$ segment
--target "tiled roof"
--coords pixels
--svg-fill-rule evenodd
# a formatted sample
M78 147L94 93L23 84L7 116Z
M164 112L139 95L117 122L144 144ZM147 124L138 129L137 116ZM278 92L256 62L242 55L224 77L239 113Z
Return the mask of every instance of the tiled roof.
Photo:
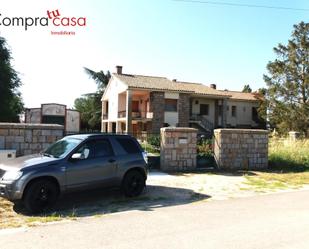
M158 90L164 90L175 91L194 94L203 95L208 95L222 97L229 97L229 94L209 87L199 83L193 83L176 81L172 81L164 77L146 76L141 75L121 74L112 74L126 84L127 84L129 88L138 88Z
M231 96L230 99L233 100L240 100L255 101L259 100L258 94L256 93L247 93L236 91L218 90L221 92L223 92Z
M227 97L231 96L229 94L212 88L207 86L200 83L194 83L177 81L176 85L177 84L181 84L184 89L190 89L195 92L194 93L194 94L203 95L207 95Z

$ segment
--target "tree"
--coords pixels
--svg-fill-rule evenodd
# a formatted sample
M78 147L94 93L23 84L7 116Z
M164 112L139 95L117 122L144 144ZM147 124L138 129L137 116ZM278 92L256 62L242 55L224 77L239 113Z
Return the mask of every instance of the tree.
M85 94L75 100L74 105L76 110L80 111L81 115L81 130L100 130L101 124L101 117L102 109L101 98L108 83L111 76L109 71L105 74L102 70L98 72L92 70L85 67L84 69L91 79L95 81L97 85L97 91L94 93Z
M268 88L266 93L268 116L269 121L272 127L276 128L281 133L293 130L300 131L306 133L308 132L309 124L309 23L302 22L294 26L291 38L286 45L279 44L279 45L273 49L277 56L276 60L268 63L267 67L268 75L263 75Z
M2 37L0 37L0 122L19 122L19 115L23 110L23 104L21 94L18 89L21 85L21 82L16 71L13 68L11 64L12 56L11 58L11 53L7 46L6 40Z
M242 92L249 93L253 92L252 91L252 90L249 84L248 85L244 85Z

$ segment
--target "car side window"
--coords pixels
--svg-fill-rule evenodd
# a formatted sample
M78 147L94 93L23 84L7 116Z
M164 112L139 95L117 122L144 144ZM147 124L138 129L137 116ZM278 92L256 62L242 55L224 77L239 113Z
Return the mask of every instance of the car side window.
M114 154L113 150L110 143L107 139L102 139L97 141L96 140L95 147L95 156L96 158L100 157L113 156Z
M87 142L79 148L75 153L80 153L81 155L81 159L89 159L94 158L94 154L95 154L93 142Z
M125 152L127 152L129 154L134 154L139 153L141 152L139 148L135 142L131 139L127 138L116 138L116 141L121 145Z

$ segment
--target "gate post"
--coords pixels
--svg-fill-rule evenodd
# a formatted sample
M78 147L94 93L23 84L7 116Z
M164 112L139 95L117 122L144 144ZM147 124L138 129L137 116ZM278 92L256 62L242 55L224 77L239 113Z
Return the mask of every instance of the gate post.
M161 169L164 171L182 171L191 170L196 168L197 144L197 129L192 128L180 127L168 127L160 129L161 141L161 154L160 158L161 162Z
M241 169L245 170L262 169L266 169L268 166L268 130L244 129L215 129L214 132L215 137L214 146L214 150L215 158L218 168L223 169L229 169L236 170Z

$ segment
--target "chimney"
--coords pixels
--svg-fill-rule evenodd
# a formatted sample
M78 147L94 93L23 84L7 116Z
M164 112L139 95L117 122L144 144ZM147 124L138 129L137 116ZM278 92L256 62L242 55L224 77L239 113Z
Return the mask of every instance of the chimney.
M216 89L216 84L210 84L210 88L215 89Z
M174 79L171 81L176 82L177 82L177 79Z
M117 65L116 68L116 73L118 74L122 74L122 66Z

